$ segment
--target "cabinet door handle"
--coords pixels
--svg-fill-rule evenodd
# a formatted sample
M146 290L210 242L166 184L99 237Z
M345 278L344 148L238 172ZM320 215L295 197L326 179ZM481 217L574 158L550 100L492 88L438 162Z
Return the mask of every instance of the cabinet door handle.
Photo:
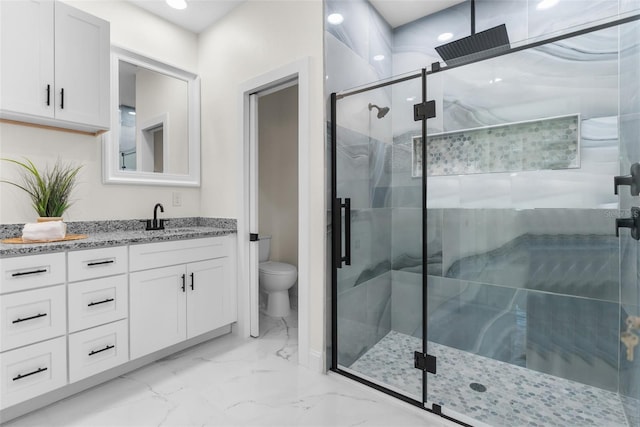
M48 271L46 268L45 269L41 269L28 271L14 273L10 276L14 277L17 277L34 274L45 273Z
M64 88L62 88L61 91L61 103L60 105L61 109L64 109Z
M95 302L91 302L87 305L90 307L93 306L110 302L114 301L114 299L112 298L108 298L106 299L101 301Z
M14 324L30 320L36 319L38 318L47 316L47 314L45 313L39 313L39 314L25 318L19 318L11 322Z
M98 266L102 265L111 264L115 262L116 261L112 259L110 260L98 261L88 262L87 265L89 267Z
M192 273L190 274L191 280L191 289L194 290L194 285L195 281L194 277L194 273Z
M47 98L46 105L49 106L50 106L50 93L51 89L50 84L47 84Z
M110 349L115 348L115 345L107 345L107 346L99 350L94 350L89 353L88 356L92 356L99 353L106 351Z
M34 371L30 372L26 374L20 374L13 378L13 381L16 381L32 375L34 375L47 370L49 369L46 367L43 368L40 368Z
M181 277L182 281L182 285L181 288L183 292L186 292L186 276L184 273Z

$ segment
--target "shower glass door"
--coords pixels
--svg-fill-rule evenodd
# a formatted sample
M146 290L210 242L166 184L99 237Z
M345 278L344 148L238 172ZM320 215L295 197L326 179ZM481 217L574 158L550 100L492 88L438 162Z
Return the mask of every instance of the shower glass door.
M437 375L427 374L426 407L442 409L443 414L476 425L480 422L495 426L534 425L554 426L593 425L621 426L638 425L639 354L634 349L640 326L638 307L638 243L624 227L616 238L616 218L631 216L630 208L640 203L625 185L614 195L614 176L627 175L631 164L640 161L640 80L639 22L631 22L470 64L429 73L427 80L427 97L436 101L437 117L427 120L427 200L430 252L439 255L440 262L428 267L427 351L437 357ZM415 290L404 301L418 301L420 292Z
M421 100L422 80L419 72L403 78L337 94L334 107L334 198L332 223L334 267L334 342L333 369L405 399L422 402L422 371L414 368L414 351L422 351L422 194L421 153L416 151L417 141L421 140L422 122L413 120L413 105Z

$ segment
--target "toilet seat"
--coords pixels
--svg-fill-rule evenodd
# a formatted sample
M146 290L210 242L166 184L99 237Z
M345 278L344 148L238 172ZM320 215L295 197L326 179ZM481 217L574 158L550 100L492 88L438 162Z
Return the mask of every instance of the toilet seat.
M259 271L264 274L271 275L289 275L293 273L297 273L296 267L290 264L286 263L271 261L267 261L259 264Z

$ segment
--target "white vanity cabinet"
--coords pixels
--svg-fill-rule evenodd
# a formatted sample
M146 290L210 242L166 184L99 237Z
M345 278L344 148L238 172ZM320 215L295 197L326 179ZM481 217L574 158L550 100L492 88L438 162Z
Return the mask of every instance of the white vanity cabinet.
M0 1L0 92L2 96L0 103L0 118L93 132L108 129L110 125L109 98L110 94L109 83L110 28L108 22L57 1L46 0Z
M128 253L126 246L112 247L68 252L68 282L69 360L69 381L74 382L122 364L129 360L127 317L128 317L128 291L127 287Z
M131 358L134 359L232 323L237 319L236 301L235 242L231 236L134 245L130 247L130 318Z
M0 259L0 409L16 404L63 386L67 383L66 321L65 260L65 253L39 255Z
M133 244L4 258L0 258L0 419L10 419L118 376L172 353L230 332L232 323L237 322L236 234L222 236Z

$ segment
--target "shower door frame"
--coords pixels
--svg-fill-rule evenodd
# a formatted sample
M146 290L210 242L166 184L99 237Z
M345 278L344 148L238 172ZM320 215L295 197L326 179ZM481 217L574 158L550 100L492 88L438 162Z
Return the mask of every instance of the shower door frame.
M464 426L471 426L460 420L442 413L440 406L432 403L429 408L427 371L423 370L422 392L423 398L419 401L344 370L338 366L337 283L338 285L337 271L343 260L342 253L342 210L340 201L337 197L337 101L342 98L418 78L422 78L422 104L427 103L427 79L431 75L464 66L574 37L640 20L640 15L636 10L613 19L609 18L598 24L587 24L581 28L552 37L544 38L506 49L485 52L479 57L474 55L453 65L441 65L439 61L431 64L429 69L423 68L420 73L409 74L402 77L339 93L330 93L330 136L331 197L330 202L332 231L331 236L331 356L330 370L449 420ZM428 342L427 338L428 322L428 299L427 288L428 276L424 268L427 263L427 193L428 189L426 153L427 143L422 143L423 160L421 181L422 191L422 260L423 264L422 283L422 296L423 354L427 355ZM427 117L422 119L422 140L427 141Z
M330 96L330 111L331 169L331 222L332 226L331 257L331 357L330 370L416 406L431 412L435 412L423 405L427 394L424 386L426 379L426 371L423 375L422 401L417 400L339 368L338 362L337 287L338 281L337 272L343 262L350 264L350 250L346 244L346 256L342 257L342 208L349 209L349 199L345 199L345 205L337 196L337 101L346 97L408 81L421 78L421 86L422 100L426 103L426 68L419 73L415 73L362 88L338 94L334 92ZM426 228L426 162L422 162L422 175L421 180L423 213L422 217L423 255L422 263L425 264ZM426 285L427 275L422 275L422 293L423 307L422 311L423 339L422 352L426 354L426 310ZM422 139L426 137L426 117L422 120ZM423 160L426 153L426 144L422 144ZM437 414L456 422L459 421L436 412ZM345 222L345 232L349 232L349 225Z

